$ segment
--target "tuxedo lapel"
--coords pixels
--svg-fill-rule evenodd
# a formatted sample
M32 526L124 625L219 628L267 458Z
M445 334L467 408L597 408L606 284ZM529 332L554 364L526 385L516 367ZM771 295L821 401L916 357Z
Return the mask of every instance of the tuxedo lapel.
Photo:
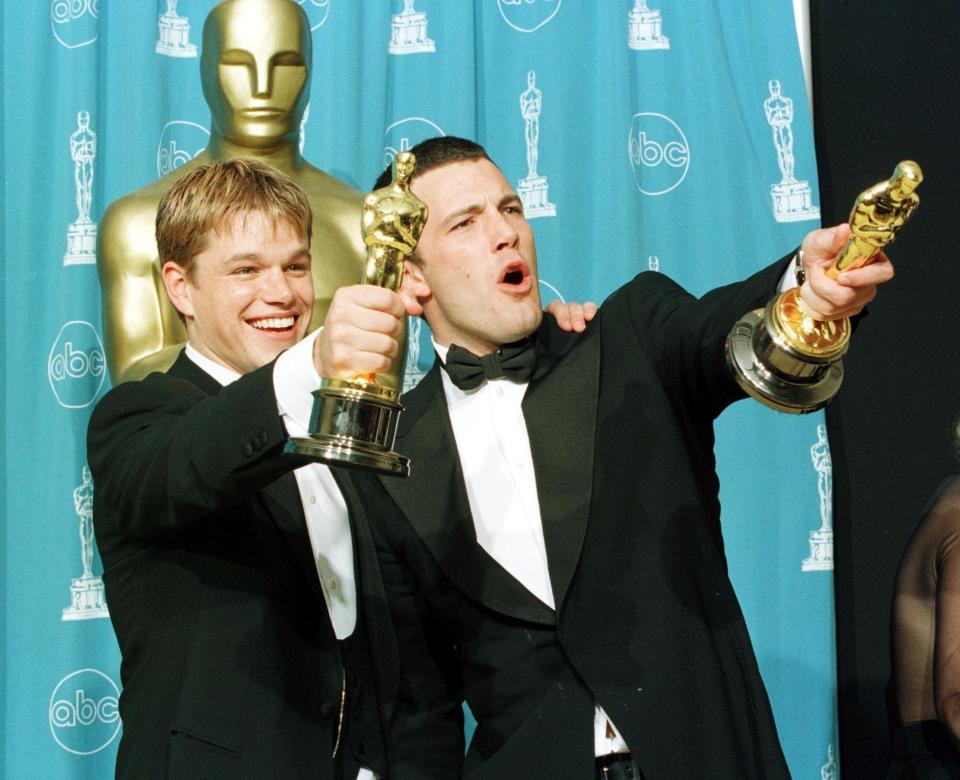
M188 357L184 348L166 373L170 375L192 383L207 395L217 395L222 388L221 384L202 369Z
M474 525L437 364L405 399L407 407L401 416L396 447L398 451L411 457L411 477L404 479L383 476L380 481L418 534L448 578L472 598L501 613L529 621L554 625L555 613L534 596L485 551L477 541Z
M551 317L546 319L537 337L538 361L535 374L522 403L537 481L537 489L551 582L558 613L561 608L579 559L590 510L593 477L600 360L600 323L595 321L585 334L563 333L557 329Z
M399 656L396 638L384 595L385 591L367 515L354 482L341 468L332 468L331 472L344 497L350 513L354 555L355 577L357 589L358 621L362 620L366 632L368 645L376 655L375 669L380 703L384 710L384 723L390 723L397 694L399 679Z
M292 471L284 474L261 490L260 495L265 513L282 534L290 550L290 554L295 561L300 574L310 590L311 596L324 606L325 602L313 553L297 482Z
M259 499L251 505L264 513L266 521L274 524L282 534L305 582L309 584L313 596L321 605L325 603L320 585L299 493L299 487L291 470L269 484L260 491ZM182 351L167 373L190 382L208 395L217 395L222 388L219 382L204 371Z

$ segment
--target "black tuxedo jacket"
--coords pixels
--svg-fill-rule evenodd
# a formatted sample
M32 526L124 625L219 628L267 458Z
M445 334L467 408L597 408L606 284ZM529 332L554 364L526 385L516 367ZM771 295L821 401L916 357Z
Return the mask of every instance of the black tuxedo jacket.
M357 575L358 621L354 635L338 644L326 609L292 469L304 463L281 454L286 434L277 410L270 364L223 388L182 353L169 372L115 387L95 408L88 431L88 457L95 483L95 532L103 564L107 600L122 654L120 711L124 728L117 761L117 776L135 778L355 778L360 763L385 773L383 741L367 642L396 646L379 635L386 628L365 605L383 599L372 543L351 484L334 471L350 509ZM378 664L390 669L390 653L380 652Z
M522 404L532 452L556 612L538 601L478 545L437 366L406 397L396 447L413 460L409 480L360 478L361 497L372 520L384 581L397 625L402 673L388 739L399 777L523 777L586 778L594 776L593 706L599 702L615 723L649 778L788 778L769 703L735 594L728 578L719 521L718 481L715 473L713 419L741 394L724 362L724 340L737 318L769 301L786 266L787 258L744 282L716 290L697 300L661 274L643 273L608 299L585 334L562 333L549 317L536 335L538 363ZM462 767L457 732L461 692L479 723Z

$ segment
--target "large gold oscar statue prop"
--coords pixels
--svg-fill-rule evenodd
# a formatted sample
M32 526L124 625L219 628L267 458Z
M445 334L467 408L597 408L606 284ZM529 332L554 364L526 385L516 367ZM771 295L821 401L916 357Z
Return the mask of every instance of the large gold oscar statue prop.
M735 325L727 341L727 358L741 387L750 395L771 408L788 413L806 413L822 408L838 392L843 376L842 357L849 345L851 330L850 320L818 321L803 309L798 286L772 300L766 307L749 313ZM914 161L901 161L890 178L867 189L857 197L849 218L851 234L827 272L834 279L840 272L861 267L871 262L882 248L893 240L919 204L919 198L914 191L922 180L921 168Z
M168 368L186 341L185 328L163 291L154 227L159 200L175 181L193 169L212 160L253 157L280 169L306 191L313 213L311 250L315 299L312 327L321 326L336 288L356 281L364 265L364 248L354 225L363 194L305 161L299 149L300 126L309 98L312 43L308 18L294 0L225 0L213 8L204 23L201 78L204 95L211 112L210 144L192 160L154 182L111 203L101 222L98 253L108 365L114 383L141 378L150 372ZM380 381L398 388L402 365Z
M308 436L289 439L285 450L331 464L372 469L385 474L406 477L410 472L409 459L392 451L401 409L398 389L378 384L374 376L369 375L346 379L325 379L315 393ZM428 216L427 206L410 191L409 183L415 167L415 156L409 152L399 152L394 161L392 183L370 193L364 198L361 223L363 240L367 248L367 262L362 282L398 291L403 278L404 259L414 251ZM395 363L403 364L402 350Z

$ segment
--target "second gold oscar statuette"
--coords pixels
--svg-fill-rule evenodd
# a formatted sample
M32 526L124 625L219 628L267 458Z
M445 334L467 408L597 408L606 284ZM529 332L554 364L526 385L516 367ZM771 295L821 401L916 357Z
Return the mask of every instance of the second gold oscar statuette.
M798 287L787 291L772 300L765 308L750 312L737 322L727 339L727 359L738 383L749 395L777 411L792 413L814 412L826 405L838 391L843 377L842 357L848 347L852 330L850 320L818 321L804 310ZM898 164L890 178L867 189L857 197L849 218L851 234L826 273L834 279L841 272L861 267L873 261L884 246L893 240L920 203L915 190L923 178L919 164L905 159Z

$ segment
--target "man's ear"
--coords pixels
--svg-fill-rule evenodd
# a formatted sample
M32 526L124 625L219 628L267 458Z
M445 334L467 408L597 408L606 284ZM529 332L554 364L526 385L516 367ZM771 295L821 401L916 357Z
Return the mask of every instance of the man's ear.
M166 261L161 268L161 277L168 296L174 307L185 317L194 317L194 310L191 294L191 286L186 271L178 264L172 261Z
M408 259L404 261L404 274L399 293L405 303L408 316L420 316L423 312L423 305L431 298L431 290L423 275L422 271L417 263Z

